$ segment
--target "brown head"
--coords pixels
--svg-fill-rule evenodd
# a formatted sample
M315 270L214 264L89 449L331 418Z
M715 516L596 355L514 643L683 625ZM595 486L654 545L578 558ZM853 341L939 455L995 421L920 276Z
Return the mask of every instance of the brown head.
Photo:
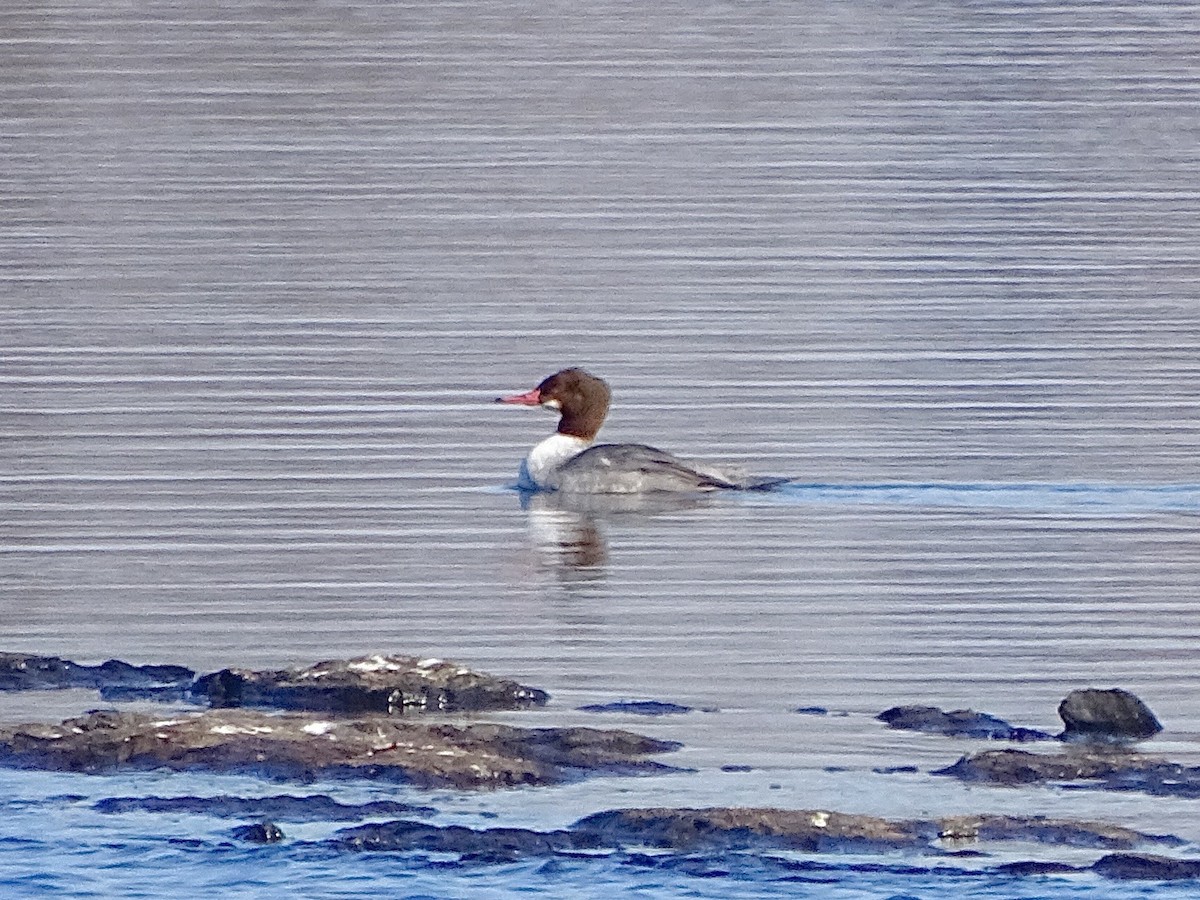
M534 389L524 394L498 398L496 402L516 405L539 406L559 411L561 416L557 429L558 433L578 437L589 442L594 439L606 416L612 392L605 382L580 368L568 368L546 378Z

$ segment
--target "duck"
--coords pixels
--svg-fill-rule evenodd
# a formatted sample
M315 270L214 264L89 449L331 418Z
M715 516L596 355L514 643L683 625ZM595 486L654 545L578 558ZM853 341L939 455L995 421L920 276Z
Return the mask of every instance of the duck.
M586 494L626 494L658 492L687 493L770 489L785 483L787 479L748 476L739 471L683 458L649 445L637 443L594 443L609 411L612 393L606 381L576 366L551 374L530 391L496 398L496 403L549 409L560 416L555 432L534 446L521 462L517 487L524 491L555 491Z

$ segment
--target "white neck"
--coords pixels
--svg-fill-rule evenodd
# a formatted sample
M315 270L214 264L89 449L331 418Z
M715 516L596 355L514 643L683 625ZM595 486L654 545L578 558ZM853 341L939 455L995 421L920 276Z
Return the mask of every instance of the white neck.
M591 443L578 437L561 434L556 432L532 448L521 464L519 486L528 489L553 489L558 485L555 475L558 467L587 448Z

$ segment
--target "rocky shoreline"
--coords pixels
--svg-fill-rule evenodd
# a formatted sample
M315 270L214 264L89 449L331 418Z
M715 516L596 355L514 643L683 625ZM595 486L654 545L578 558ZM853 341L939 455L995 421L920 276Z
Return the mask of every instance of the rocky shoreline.
M485 712L540 709L550 698L544 690L440 660L401 656L369 656L292 669L261 671L229 668L201 675L178 665L136 666L115 660L89 667L56 657L0 653L0 691L91 688L110 702L168 700L192 705L162 714L116 709L97 710L59 722L0 725L0 766L95 774L155 770L247 774L279 782L350 778L408 785L418 789L494 790L549 785L605 774L648 775L684 771L659 758L681 745L620 729L580 727L525 727L477 720ZM986 856L992 843L1091 848L1104 854L1087 866L1042 859L1001 863L993 871L1011 876L1088 872L1108 879L1200 879L1200 859L1161 854L1162 849L1198 850L1170 833L1146 833L1114 824L1039 816L975 815L891 820L831 810L728 807L600 810L556 831L506 827L471 828L423 821L438 814L435 808L384 800L349 805L323 795L299 797L284 794L271 797L111 797L95 804L100 812L192 813L250 821L232 830L237 840L253 844L289 840L279 822L363 822L335 832L319 845L341 851L453 854L464 864L597 854L639 858L649 850L688 864L757 854L765 866L793 865L771 856L781 851L815 854L898 852L941 860ZM971 753L926 774L988 785L1144 792L1153 796L1200 797L1200 769L1139 753L1133 746L1163 729L1151 710L1127 691L1087 689L1070 693L1058 707L1065 729L1058 735L1012 725L986 713L921 706L893 707L877 716L884 727L964 739L1043 745L1047 753L1009 747ZM650 716L686 714L690 708L655 700L581 707L581 711ZM472 721L447 720L470 713Z

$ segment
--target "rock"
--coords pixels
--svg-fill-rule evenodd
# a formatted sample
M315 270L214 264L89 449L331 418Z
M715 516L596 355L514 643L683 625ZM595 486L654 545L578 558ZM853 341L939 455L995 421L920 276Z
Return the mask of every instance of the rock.
M695 711L692 707L667 702L655 701L621 701L612 703L587 705L576 708L579 711L594 713L608 713L612 712L648 716L657 716L687 713Z
M875 717L892 728L930 733L953 737L1006 740L1023 742L1049 740L1053 737L1038 730L1016 727L996 717L968 709L946 712L937 707L912 705L889 708Z
M337 848L364 851L394 851L407 852L417 850L442 853L457 853L475 861L504 862L531 856L540 857L553 855L557 852L577 849L580 845L578 836L565 831L542 832L523 828L490 828L477 830L460 826L437 826L411 821L396 821L365 825L339 831L330 842Z
M1200 878L1200 860L1179 859L1149 854L1115 853L1104 856L1092 866L1092 870L1107 878L1121 880L1179 880Z
M1009 785L1017 785L1104 778L1127 767L1139 765L1141 758L1128 754L1089 753L1085 751L1051 754L1037 754L1022 750L1005 749L985 751L965 756L949 767L933 771L933 775L950 775L964 781Z
M1126 849L1149 843L1177 846L1185 842L1171 835L1155 835L1139 832L1125 827L1103 823L1048 818L1043 816L1017 817L1001 815L947 817L938 822L939 831L937 837L946 841L1022 841L1048 845L1061 845L1108 849Z
M355 821L373 817L422 814L429 815L435 812L433 808L392 801L379 800L358 804L344 804L326 795L295 796L279 795L257 798L248 798L221 795L212 797L181 796L173 797L116 797L100 799L92 807L100 813L117 814L135 811L157 813L206 815L219 818L244 818L301 822L332 821Z
M264 844L271 843L276 843L284 839L284 834L278 826L270 822L264 822L236 827L232 833L234 838L248 842Z
M1082 871L1079 867L1064 863L1040 861L1017 861L1000 865L991 870L997 874L1020 877L1074 873Z
M1187 767L1159 758L1144 756L1107 745L1092 745L1077 746L1064 753L1038 754L1015 750L995 750L965 756L949 767L933 771L933 775L948 775L966 781L1014 786L1053 782L1077 789L1135 791L1160 796L1200 798L1200 767Z
M294 710L314 710L353 713L375 712L391 714L432 711L442 712L523 709L546 704L548 696L544 691L509 680L477 672L444 660L399 656L370 656L347 660L327 661L302 669L255 671L229 668L200 677L191 688L193 696L206 698L212 707L223 708L247 706Z
M57 657L15 653L0 653L0 690L14 691L77 688L147 690L173 690L178 695L190 685L196 673L182 666L160 665L135 666L119 660L109 660L97 666L82 665Z
M691 852L695 850L782 849L809 851L865 851L913 847L923 842L913 823L821 810L786 810L770 808L737 808L681 809L649 808L612 810L585 817L572 826L573 831L589 835L599 844L606 846L641 845Z
M1136 696L1122 689L1084 689L1071 691L1059 705L1058 712L1066 727L1060 738L1067 741L1134 741L1148 738L1162 731L1162 726L1147 706Z
M31 768L92 773L151 768L192 769L293 778L343 776L396 779L424 786L487 788L556 783L576 775L599 772L645 773L671 770L668 766L647 761L642 756L678 748L678 744L646 738L629 732L581 728L524 728L494 724L429 724L377 716L324 720L312 714L269 715L247 710L221 710L166 718L131 712L99 711L55 725L35 724L0 727L0 763Z
M694 861L721 855L721 865L750 851L852 852L910 849L947 855L934 843L950 839L973 842L1026 840L1039 843L1122 848L1169 840L1112 825L1030 817L981 816L934 820L895 821L823 810L788 810L765 808L729 808L685 809L614 809L585 817L566 830L544 832L510 828L475 829L402 821L364 825L338 832L331 842L341 849L366 850L450 852L488 861L588 851L621 851L626 847L655 847Z
M827 708L819 706L805 706L796 708L792 711L795 713L804 715L825 716L829 714L829 710Z

